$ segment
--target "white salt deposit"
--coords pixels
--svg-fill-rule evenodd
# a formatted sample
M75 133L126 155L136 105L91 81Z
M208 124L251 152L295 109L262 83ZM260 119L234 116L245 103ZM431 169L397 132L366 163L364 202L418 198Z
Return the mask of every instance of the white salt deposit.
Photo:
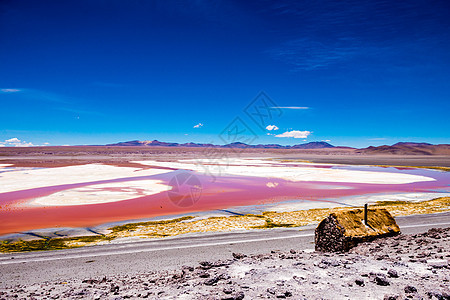
M423 176L400 173L337 169L328 169L309 167L299 167L284 165L278 165L259 163L259 166L254 166L254 160L243 160L248 163L238 160L243 165L223 165L222 163L216 164L199 164L187 163L182 161L174 162L148 161L137 161L138 164L151 165L197 171L204 174L221 175L231 175L255 177L275 178L279 178L291 181L317 181L338 182L357 183L380 184L403 184L428 181L434 181L435 179Z
M143 169L128 167L121 167L98 164L89 164L87 165L82 165L42 169L22 170L0 173L0 193L16 191L57 185L72 184L87 182L131 177L155 175L170 172L170 170L152 169Z
M107 203L121 201L159 193L167 191L171 189L171 186L165 185L159 180L141 180L137 181L133 181L112 183L93 185L56 192L50 195L34 199L31 203L27 204L42 206L62 206L81 205Z

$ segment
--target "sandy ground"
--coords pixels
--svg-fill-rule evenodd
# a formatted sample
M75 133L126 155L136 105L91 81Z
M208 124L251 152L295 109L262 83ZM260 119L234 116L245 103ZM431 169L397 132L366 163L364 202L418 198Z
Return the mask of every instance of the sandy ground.
M238 253L219 261L204 261L197 265L184 266L178 270L151 272L129 275L110 275L103 277L22 285L0 290L0 299L124 299L128 298L177 299L347 299L450 299L450 282L449 264L450 254L450 228L446 229L431 229L423 233L411 235L401 235L359 245L348 253L321 253L302 250L278 251L254 255L246 255Z

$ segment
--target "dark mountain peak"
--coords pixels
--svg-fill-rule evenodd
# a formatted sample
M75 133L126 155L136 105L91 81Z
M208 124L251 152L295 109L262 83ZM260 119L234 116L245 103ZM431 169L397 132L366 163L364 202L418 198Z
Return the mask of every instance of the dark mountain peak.
M260 144L253 146L256 148L273 149L280 149L289 148L289 146L284 146L277 144Z
M244 148L253 147L253 146L240 142L232 142L234 143L227 144L222 147L231 148Z
M322 142L312 142L301 144L295 145L290 148L299 149L317 149L328 148L332 148L336 147L326 142L320 141Z
M138 140L132 140L134 141L121 142L113 144L108 144L105 146L144 146L146 145L142 142Z

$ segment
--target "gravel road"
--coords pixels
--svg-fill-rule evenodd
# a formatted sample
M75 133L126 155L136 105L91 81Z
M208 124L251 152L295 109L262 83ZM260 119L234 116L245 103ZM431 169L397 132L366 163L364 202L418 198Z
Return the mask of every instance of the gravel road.
M372 243L362 244L345 254L323 254L312 251L312 230L275 230L209 235L187 237L162 241L154 241L155 245L141 244L141 249L135 243L59 251L6 255L1 256L0 264L1 278L0 299L19 298L34 298L113 299L136 298L169 299L249 299L272 298L309 299L420 299L450 299L449 281L450 229L428 229L432 227L448 227L449 213L432 215L397 218L404 234L396 237L378 240ZM141 250L133 253L103 254L113 250ZM182 245L177 249L166 249L175 242ZM93 255L81 257L82 252ZM63 268L66 272L59 273Z

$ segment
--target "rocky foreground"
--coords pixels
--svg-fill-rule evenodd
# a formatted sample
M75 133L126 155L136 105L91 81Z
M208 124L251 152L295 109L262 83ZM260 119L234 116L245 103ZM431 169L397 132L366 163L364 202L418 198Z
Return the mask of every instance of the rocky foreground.
M360 244L349 252L339 254L298 251L282 252L275 250L267 254L247 256L235 252L230 259L219 261L205 261L196 266L186 266L179 270L159 272L151 272L129 276L112 275L101 278L87 278L83 281L51 282L26 286L22 285L0 290L0 299L115 299L138 298L165 299L270 299L280 298L301 299L450 299L450 228L445 229L432 229L425 233L413 235L403 235L377 240L371 243Z

